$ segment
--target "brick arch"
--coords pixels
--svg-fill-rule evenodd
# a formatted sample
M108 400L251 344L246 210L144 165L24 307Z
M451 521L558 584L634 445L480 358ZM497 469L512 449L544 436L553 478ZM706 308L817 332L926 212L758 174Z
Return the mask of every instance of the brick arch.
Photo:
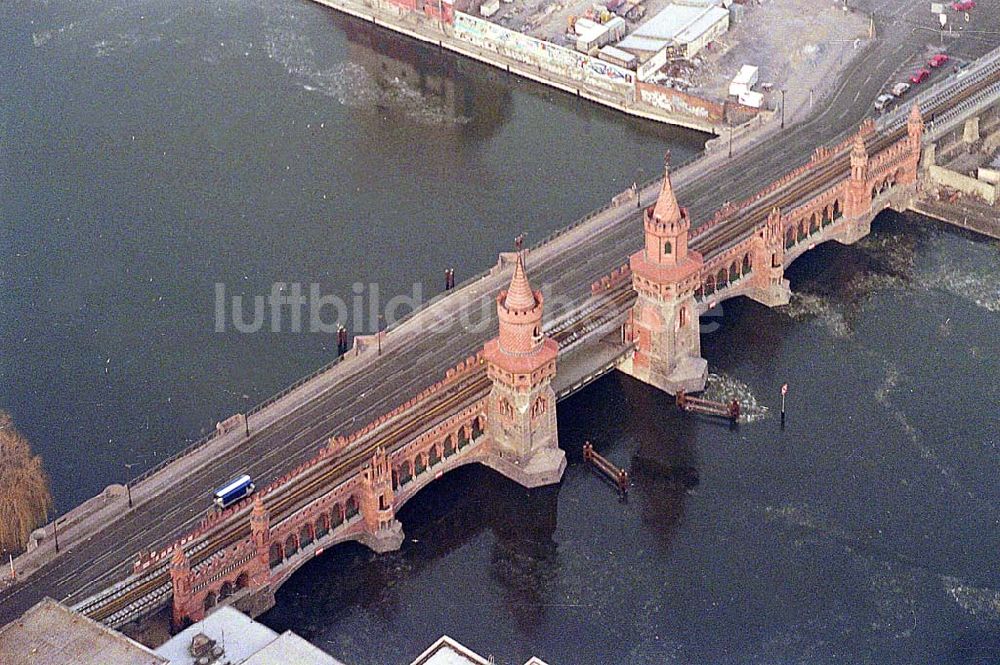
M329 516L326 512L322 512L313 524L314 532L317 539L326 535L330 530L330 521Z
M203 602L203 608L206 613L214 607L215 607L218 601L217 594L213 591L209 591L205 596Z
M285 558L282 544L277 542L271 542L269 550L269 567L273 568L280 564Z
M744 276L748 274L752 269L752 260L751 253L747 251L742 258L741 263L741 272Z
M235 586L233 582L227 580L222 583L219 589L218 596L218 600L219 602L223 601L232 596L235 591Z
M331 509L329 513L331 528L334 529L340 526L344 522L346 521L344 505L338 502L331 507Z
M249 574L245 571L240 573L237 577L235 581L235 589L238 591L249 587Z
M298 530L298 539L300 548L304 548L313 542L314 536L311 523L307 523L300 526Z
M704 289L704 295L708 296L713 294L716 290L716 279L714 274L710 274L705 277L703 281Z
M283 547L286 559L298 552L299 548L298 541L294 533L288 535L284 542L284 546Z
M359 505L357 497L353 495L350 495L345 503L345 520L351 518L359 512Z
M445 457L448 457L452 455L457 452L457 448L456 435L453 433L447 433L444 438L444 445Z

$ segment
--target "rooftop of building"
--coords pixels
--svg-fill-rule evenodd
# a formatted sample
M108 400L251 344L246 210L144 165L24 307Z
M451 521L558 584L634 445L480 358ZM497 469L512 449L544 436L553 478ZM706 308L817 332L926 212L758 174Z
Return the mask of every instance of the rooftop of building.
M50 665L54 664L93 665L163 665L168 661L137 642L86 617L50 598L45 598L27 611L18 619L0 628L0 663L7 665Z
M217 609L200 621L188 627L157 648L156 653L168 659L170 665L195 665L196 658L191 652L191 646L196 637L203 635L214 642L225 655L226 659L234 663L241 662L262 649L277 638L278 634L262 624L255 622L248 616L229 606L222 606Z
M262 649L243 662L242 665L344 665L341 662L297 635L291 631L286 631Z
M493 660L485 658L446 635L440 638L418 657L410 665L492 665ZM524 665L547 665L542 660L533 657Z
M671 3L644 23L618 44L619 48L642 50L658 50L671 41L680 43L694 40L716 23L728 16L728 10L715 6L693 6Z

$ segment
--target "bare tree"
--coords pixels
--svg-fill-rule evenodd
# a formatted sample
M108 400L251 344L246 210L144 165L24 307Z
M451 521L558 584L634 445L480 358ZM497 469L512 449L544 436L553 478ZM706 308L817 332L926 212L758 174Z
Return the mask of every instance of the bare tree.
M0 410L0 548L16 553L24 548L32 531L38 526L44 523L53 504L47 475L44 470L40 456L33 455L28 440L17 431L9 414Z

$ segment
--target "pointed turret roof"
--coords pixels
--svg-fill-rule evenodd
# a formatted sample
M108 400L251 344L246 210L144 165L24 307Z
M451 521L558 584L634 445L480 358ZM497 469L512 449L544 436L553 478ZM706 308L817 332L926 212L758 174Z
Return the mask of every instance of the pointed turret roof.
M661 190L656 202L653 213L653 218L661 222L679 222L682 216L681 211L672 188L669 167L669 151L665 160L665 174L662 183Z
M503 306L508 310L525 311L532 309L537 305L537 300L529 282L524 267L522 253L518 252L514 270L509 288L503 302Z
M867 152L864 135L859 131L855 136L852 148L851 155L853 157L867 159Z
M171 563L176 567L188 567L188 559L180 543L176 543L174 547L171 559Z
M265 518L268 516L267 511L264 505L261 494L257 493L254 498L252 509L252 517L259 519Z

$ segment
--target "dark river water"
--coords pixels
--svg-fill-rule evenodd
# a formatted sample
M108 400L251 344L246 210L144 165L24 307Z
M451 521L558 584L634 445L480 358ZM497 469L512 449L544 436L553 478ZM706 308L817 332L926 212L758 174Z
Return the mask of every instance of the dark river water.
M349 294L353 282L378 283L383 293L438 292L446 266L461 280L487 267L519 231L536 241L660 168L665 148L681 160L699 151L704 136L627 119L297 2L51 2L10 2L0 8L0 182L0 401L44 458L61 512L102 489L176 451L215 423L333 358L336 342L328 333L215 333L214 285L236 294L266 294L274 282L320 283L326 292ZM703 321L703 352L712 370L709 394L738 396L748 414L737 430L677 412L670 398L615 373L559 406L560 437L571 463L560 486L527 492L485 469L465 467L432 485L400 511L407 538L401 551L379 557L359 546L341 546L307 564L278 592L278 605L261 619L276 630L291 628L351 665L406 663L444 632L501 663L520 663L535 654L550 663L1000 663L1000 331L1000 247L915 218L884 214L871 236L853 247L822 245L792 266L792 305L772 311L744 300L726 302ZM580 462L580 445L587 440L634 475L627 504ZM790 383L787 426L780 428L778 387Z

